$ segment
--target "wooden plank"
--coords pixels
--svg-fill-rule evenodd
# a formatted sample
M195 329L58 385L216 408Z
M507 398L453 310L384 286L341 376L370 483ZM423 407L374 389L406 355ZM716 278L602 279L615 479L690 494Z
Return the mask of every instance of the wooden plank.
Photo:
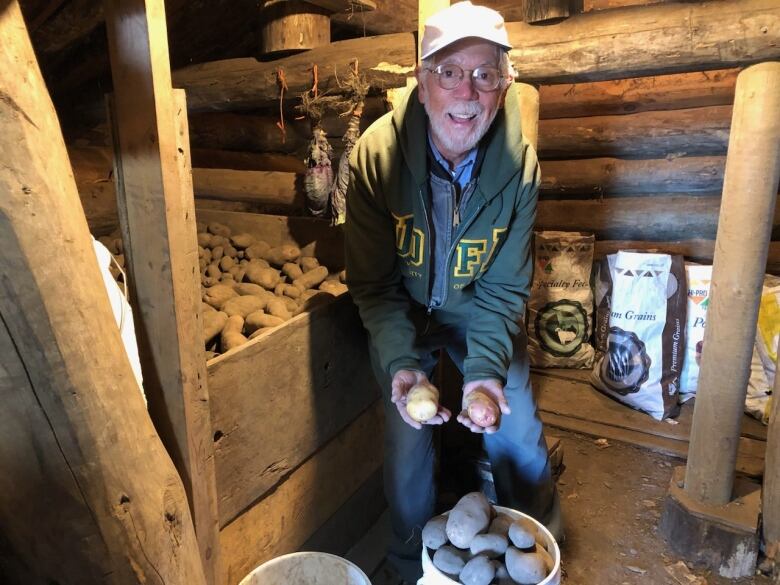
M303 177L294 173L267 171L248 171L224 169L192 169L195 197L232 201L241 201L287 208L291 211L303 209L305 204L302 185Z
M382 470L380 466L345 503L324 523L301 545L300 550L305 551L320 551L343 556L370 531L387 507L384 494Z
M562 161L550 160L541 162L542 178L540 189L541 195L550 194L560 195L569 194L579 195L588 194L618 194L705 193L718 193L722 190L726 156L711 156L645 160L626 160L611 158L600 158Z
M331 269L342 268L344 263L343 254L343 230L339 227L330 226L329 221L315 218L252 214L202 209L197 209L197 221L208 223L215 221L231 226L235 230L261 234L264 239L275 246L289 243L299 246L305 255L313 255Z
M279 70L284 72L288 96L298 95L310 89L312 82L312 63L317 63L319 71L319 91L340 92L337 77L346 75L355 59L359 62L360 69L372 87L380 89L403 86L407 76L413 72L415 61L415 42L412 33L396 34L334 42L326 46L271 62L261 62L250 58L236 59L196 65L174 72L174 86L186 89L190 107L194 110L225 110L257 107L278 102L280 95L277 76Z
M628 239L633 240L658 241L681 239L694 234L699 238L715 238L719 208L719 197L655 196L642 197L608 198L593 200L541 200L537 206L536 229L557 229L565 231L587 231L595 234L597 239L614 240Z
M540 417L545 425L569 431L586 434L598 438L603 438L620 441L656 452L683 459L687 458L688 443L654 435L571 417L544 412L540 412ZM736 468L739 473L756 478L761 477L764 471L764 459L758 452L762 443L742 437L740 442Z
M540 125L540 143L538 151L541 159L566 159L604 157L631 158L653 158L712 155L724 156L727 150L732 107L727 105L679 110L642 112L637 114L553 119L541 120Z
M621 8L580 14L553 25L535 26L518 22L507 24L510 41L515 47L509 54L520 79L530 83L568 83L574 81L591 81L731 67L775 59L780 55L780 5L774 0L719 0L698 4L677 4L671 3Z
M693 403L683 404L674 425L664 421L658 421L643 413L634 410L610 398L591 387L588 381L583 379L587 370L572 371L572 376L577 375L576 379L563 378L565 370L554 370L550 373L535 370L532 376L533 390L539 394L538 404L541 411L588 420L677 440L687 441L692 427ZM760 423L745 414L742 419L745 430L744 435L762 442L766 440L766 430Z
M125 250L133 286L139 343L151 415L184 482L190 502L207 582L213 585L218 577L219 549L215 474L209 404L199 311L200 291L196 228L190 168L186 103L182 92L172 93L164 7L162 0L106 0L106 18L115 97L112 114L120 214Z
M347 294L333 302L293 318L283 326L209 362L208 369L214 436L218 437L215 446L220 523L225 526L256 500L271 489L323 444L334 436L380 395L372 374L367 353L367 341L356 310ZM258 425L262 425L263 433L258 432Z
M79 199L57 117L35 57L18 2L4 2L0 15L0 114L0 244L0 412L0 563L3 583L41 585L56 583L205 583L184 488L149 419L112 312Z
M605 81L541 86L541 110L540 115L542 119L604 115L615 115L651 111L675 110L689 108L729 105L733 103L735 86L738 69L717 70L654 76Z
M256 566L279 555L295 551L381 466L383 445L382 405L377 401L345 430L289 475L285 482L224 528L221 532L222 549L225 553L221 583L234 585Z

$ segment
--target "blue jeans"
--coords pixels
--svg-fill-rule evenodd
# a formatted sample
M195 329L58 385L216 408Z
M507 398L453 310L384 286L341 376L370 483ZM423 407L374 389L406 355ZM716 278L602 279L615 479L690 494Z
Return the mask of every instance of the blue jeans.
M551 521L550 515L559 513L558 507L553 505L555 489L551 476L547 449L530 384L526 337L523 331L515 341L513 358L508 371L505 393L512 414L503 416L499 430L493 434L484 436L484 444L490 460L499 505L519 510L530 515L546 525ZM388 556L406 581L413 582L421 575L421 528L435 514L436 488L434 481L434 466L433 427L424 425L419 431L405 423L390 400L391 379L388 373L381 370L372 348L371 357L374 373L381 386L385 416L384 487L392 522L393 536ZM417 343L422 359L422 368L430 378L436 362L436 351L444 348L461 372L466 352L465 327L429 323L418 336ZM447 424L458 424L454 416Z

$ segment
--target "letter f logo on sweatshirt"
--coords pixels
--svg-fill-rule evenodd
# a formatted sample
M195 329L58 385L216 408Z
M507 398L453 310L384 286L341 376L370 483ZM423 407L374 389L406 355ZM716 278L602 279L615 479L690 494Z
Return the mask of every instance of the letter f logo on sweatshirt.
M413 214L403 216L399 216L392 214L395 221L396 245L398 256L407 260L408 263L413 266L420 266L423 262L424 241L425 237L424 232L420 229L414 227L413 220Z

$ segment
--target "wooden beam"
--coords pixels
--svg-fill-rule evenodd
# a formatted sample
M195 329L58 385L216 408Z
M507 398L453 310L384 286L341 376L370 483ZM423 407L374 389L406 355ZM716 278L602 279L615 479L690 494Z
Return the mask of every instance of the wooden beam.
M516 86L521 117L521 122L522 132L524 137L534 149L538 151L539 133L540 122L539 119L539 112L540 98L538 89L531 85L519 82Z
M725 155L727 149L732 107L727 105L669 111L644 112L636 114L541 120L539 155L541 159L562 159L604 157L629 158L663 158L670 155L675 156Z
M34 37L36 50L43 53L53 53L64 50L90 33L103 23L104 17L103 3L93 0L71 0L64 4L56 15L49 19L38 28Z
M705 71L582 83L543 85L540 89L542 119L623 114L660 110L674 110L697 107L731 105L734 97L734 89L739 69L723 69L711 71Z
M643 160L626 160L610 158L603 158L563 161L545 161L541 163L542 176L541 195L623 194L688 193L719 193L722 187L725 157L682 157L682 158Z
M226 553L221 582L230 585L235 585L255 567L265 561L280 555L296 551L343 503L381 467L383 446L382 435L383 419L380 401L376 401L347 428L291 473L285 482L224 528L221 533L222 548Z
M200 291L195 218L190 167L185 95L171 91L165 16L163 0L107 0L105 5L114 91L113 125L120 217L137 308L140 346L150 407L156 425L183 480L189 496L207 582L213 585L218 577L219 541L213 450L200 318Z
M268 62L262 62L249 58L220 61L193 66L175 72L173 76L174 86L186 89L190 108L194 110L217 110L244 109L277 103L280 97L278 72L283 71L287 86L286 95L296 96L309 90L312 84L312 64L318 64L320 91L340 91L337 79L346 75L355 59L368 82L377 89L403 86L407 76L413 72L415 61L415 38L410 32L390 35L341 41L304 53Z
M0 355L2 360L0 426L0 507L2 580L9 585L59 583L178 583L205 584L184 488L151 423L113 316L79 199L56 114L39 69L17 1L3 3L0 20L0 138L3 160L0 170Z
M780 57L780 5L774 0L719 0L698 4L660 4L622 8L580 14L555 25L535 26L522 23L507 23L507 29L514 48L510 54L520 79L527 82L548 83L568 83L574 81L591 81L730 67L774 59Z
M569 0L521 0L518 7L521 12L518 20L528 23L540 23L552 21L564 18L570 16L570 4Z

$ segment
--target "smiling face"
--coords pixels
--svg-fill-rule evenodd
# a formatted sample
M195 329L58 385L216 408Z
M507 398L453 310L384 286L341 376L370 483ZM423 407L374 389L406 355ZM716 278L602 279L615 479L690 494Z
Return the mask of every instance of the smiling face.
M418 68L417 75L419 100L423 104L428 115L431 134L434 143L444 157L454 166L464 159L467 153L478 144L487 131L495 117L506 92L507 85L502 83L495 91L486 92L477 90L470 76L471 71L480 66L500 67L500 48L489 42L474 38L467 38L452 44L434 55L434 66L452 64L460 66L466 73L459 86L450 90L441 88L434 73Z

